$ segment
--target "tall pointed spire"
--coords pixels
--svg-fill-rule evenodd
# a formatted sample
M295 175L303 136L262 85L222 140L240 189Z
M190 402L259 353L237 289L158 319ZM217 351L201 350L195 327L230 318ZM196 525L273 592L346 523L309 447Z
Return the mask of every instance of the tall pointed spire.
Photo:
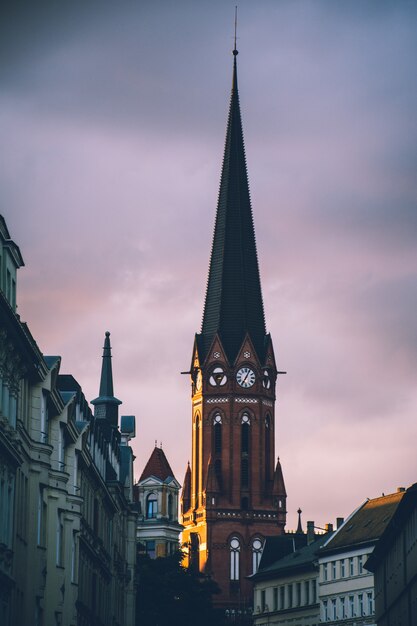
M99 396L91 402L95 407L94 414L96 418L107 419L113 426L118 427L118 407L122 402L114 397L111 357L110 332L105 332L105 338L103 350L102 364L99 393Z
M259 356L263 355L265 337L266 333L254 229L247 173L237 80L237 50L235 44L234 53L232 88L220 187L205 304L201 334L199 338L199 346L204 359L216 333L218 333L230 362L233 362L247 332L250 336Z

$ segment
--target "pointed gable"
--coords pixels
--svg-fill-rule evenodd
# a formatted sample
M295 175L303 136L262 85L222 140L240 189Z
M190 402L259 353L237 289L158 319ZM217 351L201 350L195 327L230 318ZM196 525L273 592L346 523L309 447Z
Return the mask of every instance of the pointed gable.
M237 83L236 50L234 52L233 81L218 204L201 334L199 344L205 358L216 333L219 335L230 363L233 363L246 333L249 334L260 357L263 359L265 332L264 313L248 181Z
M139 482L140 482L152 476L164 481L169 477L175 478L172 470L162 448L155 447L140 477Z

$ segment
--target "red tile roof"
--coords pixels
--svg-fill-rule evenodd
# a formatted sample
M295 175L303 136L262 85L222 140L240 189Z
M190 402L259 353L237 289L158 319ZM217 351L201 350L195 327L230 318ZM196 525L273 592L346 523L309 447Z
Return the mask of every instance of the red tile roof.
M164 480L170 476L174 478L174 474L164 453L162 448L155 447L140 477L139 482L151 476Z

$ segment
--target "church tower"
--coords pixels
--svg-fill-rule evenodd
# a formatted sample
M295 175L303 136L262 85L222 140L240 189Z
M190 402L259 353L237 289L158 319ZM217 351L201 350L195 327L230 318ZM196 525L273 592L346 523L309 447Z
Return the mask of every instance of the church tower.
M188 553L188 565L212 577L219 585L221 593L213 599L220 610L247 609L252 605L251 583L245 578L256 572L266 536L283 534L286 520L286 494L280 461L275 462L275 395L277 370L271 337L266 330L245 155L237 82L237 50L234 49L232 88L219 195L201 333L196 334L190 371L192 382L192 463L187 468L182 495L183 542Z

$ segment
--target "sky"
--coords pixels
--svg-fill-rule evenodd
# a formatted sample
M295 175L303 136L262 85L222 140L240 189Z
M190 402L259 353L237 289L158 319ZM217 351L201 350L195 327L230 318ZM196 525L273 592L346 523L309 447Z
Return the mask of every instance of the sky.
M62 356L61 372L74 374L89 401L98 395L104 331L111 331L115 395L122 400L121 414L136 414L135 473L138 478L157 441L163 448L178 480L182 482L191 447L190 380L180 373L189 369L195 332L200 331L223 152L231 83L235 0L202 2L132 1L14 2L0 10L0 165L1 211L26 263L18 275L18 310L44 354ZM278 380L276 412L276 454L280 456L287 490L288 529L295 529L298 507L319 526L348 515L364 500L417 482L417 313L417 71L417 3L410 1L259 0L238 2L238 82L267 328L272 333L278 369L289 372Z

